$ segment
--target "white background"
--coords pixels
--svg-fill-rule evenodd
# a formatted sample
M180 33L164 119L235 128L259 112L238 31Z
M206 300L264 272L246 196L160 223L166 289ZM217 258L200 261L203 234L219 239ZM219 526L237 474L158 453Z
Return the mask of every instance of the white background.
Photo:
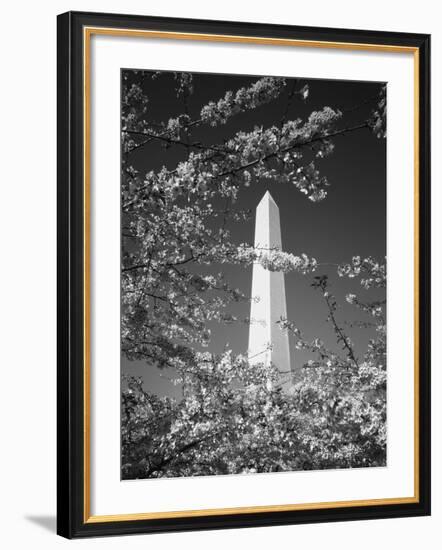
M437 3L424 0L418 3L405 0L400 3L373 0L364 4L340 0L305 3L276 0L260 3L255 0L211 2L164 0L160 3L125 0L41 2L9 2L2 9L1 57L2 63L1 110L2 191L0 223L2 261L1 280L2 345L1 456L0 516L2 545L6 548L50 548L75 544L85 548L105 545L112 548L158 546L162 548L267 548L271 546L343 549L399 546L403 549L420 547L439 548L442 531L442 493L440 469L442 462L441 402L435 389L442 388L437 343L442 327L439 311L442 305L438 276L442 268L441 243L442 220L437 208L441 203L441 138L440 133L442 85L442 33ZM433 238L433 335L434 343L433 376L433 517L237 530L92 540L69 542L55 536L55 150L55 15L68 9L221 19L433 33L433 211L434 215Z

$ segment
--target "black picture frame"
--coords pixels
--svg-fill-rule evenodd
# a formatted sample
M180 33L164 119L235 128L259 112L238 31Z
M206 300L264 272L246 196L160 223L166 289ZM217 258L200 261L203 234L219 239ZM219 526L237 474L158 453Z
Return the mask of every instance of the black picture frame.
M57 471L57 533L66 538L260 526L429 515L430 511L430 35L418 34L215 21L95 13L69 12L58 16L57 62L58 200L58 239L57 342L58 346L57 445L58 464ZM417 502L295 510L169 518L98 521L87 521L85 486L85 401L90 397L84 383L85 269L89 268L85 264L84 123L84 27L102 27L186 33L195 33L351 44L382 45L413 48L419 63L418 83L419 91L418 161L419 221L417 229L419 246L418 329L419 334L418 377L419 397L418 418L419 441L418 496Z

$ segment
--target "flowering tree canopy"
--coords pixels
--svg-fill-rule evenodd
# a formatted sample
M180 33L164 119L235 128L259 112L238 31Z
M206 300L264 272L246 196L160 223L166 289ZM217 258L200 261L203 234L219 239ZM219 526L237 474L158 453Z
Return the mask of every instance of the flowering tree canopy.
M203 143L194 138L194 129L204 126L211 130L228 124L234 117L277 100L289 88L289 102L308 102L310 87L282 78L264 77L202 105L198 117L190 117L187 100L195 92L192 74L175 73L175 94L182 102L184 112L161 122L153 120L144 86L147 80L162 78L161 73L124 70L122 93L122 318L121 331L122 353L128 360L143 360L149 368L172 369L174 383L182 389L181 399L156 395L144 388L141 379L125 378L122 395L122 478L162 477L385 465L386 421L385 301L348 293L347 301L365 314L376 334L363 356L358 356L337 317L338 304L331 293L327 276L315 276L313 285L329 311L328 319L343 353L329 350L319 337L307 342L292 321L281 318L280 329L290 331L296 346L312 355L289 392L278 386L278 372L274 365L250 365L246 354L236 355L230 349L217 356L207 350L212 335L208 324L236 322L228 307L233 302L252 300L223 275L223 265L249 266L258 261L265 269L314 276L322 264L303 250L294 254L275 249L261 249L245 242L235 242L229 230L229 222L250 219L250 213L235 206L242 189L268 181L289 185L314 204L327 199L330 183L320 166L321 159L333 154L337 137L364 130L373 132L373 139L385 138L385 92L381 92L369 118L349 127L345 125L345 112L326 106L313 112L304 120L297 118L269 126L257 125L250 131L237 131L222 141ZM386 287L386 266L372 258L356 257L336 268L342 278L360 278L362 294ZM142 172L133 158L154 143L183 152L175 165ZM219 272L207 274L206 266L219 266Z

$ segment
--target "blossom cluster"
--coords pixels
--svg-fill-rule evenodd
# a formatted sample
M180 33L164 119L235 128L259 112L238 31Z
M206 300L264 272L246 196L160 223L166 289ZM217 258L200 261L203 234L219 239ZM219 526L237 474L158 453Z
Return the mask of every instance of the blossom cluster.
M346 276L350 278L353 278L361 276L361 284L366 290L373 287L378 288L385 288L387 281L386 265L377 261L373 257L368 257L363 259L359 256L353 256L351 263L343 264L338 267L338 273L341 277Z
M292 271L296 271L304 274L314 272L317 266L317 262L315 258L309 257L304 253L299 256L285 252L277 248L264 249L252 247L242 244L237 248L237 260L241 263L258 263L268 270L273 271L282 271L286 273Z
M378 101L376 107L372 112L369 121L369 126L378 139L386 137L386 125L387 117L386 108L387 104L386 97L387 88L385 84L381 89Z
M202 108L200 116L203 121L213 126L224 124L233 116L243 111L253 109L274 99L280 94L286 85L286 80L283 78L265 77L258 80L248 88L244 87L239 89L236 93L228 91L224 97L215 102L211 101Z

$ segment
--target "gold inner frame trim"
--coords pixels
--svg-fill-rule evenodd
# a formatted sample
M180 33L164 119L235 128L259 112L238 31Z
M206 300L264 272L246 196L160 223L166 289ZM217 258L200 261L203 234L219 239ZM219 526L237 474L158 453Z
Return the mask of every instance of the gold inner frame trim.
M287 39L233 35L171 32L97 27L83 27L83 54L84 148L83 166L84 170L84 364L84 376L83 380L84 394L83 428L84 440L84 497L83 501L84 523L99 523L156 519L179 518L290 511L312 510L383 505L411 504L419 502L419 123L419 51L418 47L373 44ZM91 36L98 35L118 36L138 38L185 40L265 45L399 53L413 53L414 69L414 495L407 497L274 505L140 513L134 513L110 515L91 515L90 430L91 417L90 412L91 391L90 386L90 349L91 345L90 296L90 186L91 146L90 139L91 77L90 50Z

